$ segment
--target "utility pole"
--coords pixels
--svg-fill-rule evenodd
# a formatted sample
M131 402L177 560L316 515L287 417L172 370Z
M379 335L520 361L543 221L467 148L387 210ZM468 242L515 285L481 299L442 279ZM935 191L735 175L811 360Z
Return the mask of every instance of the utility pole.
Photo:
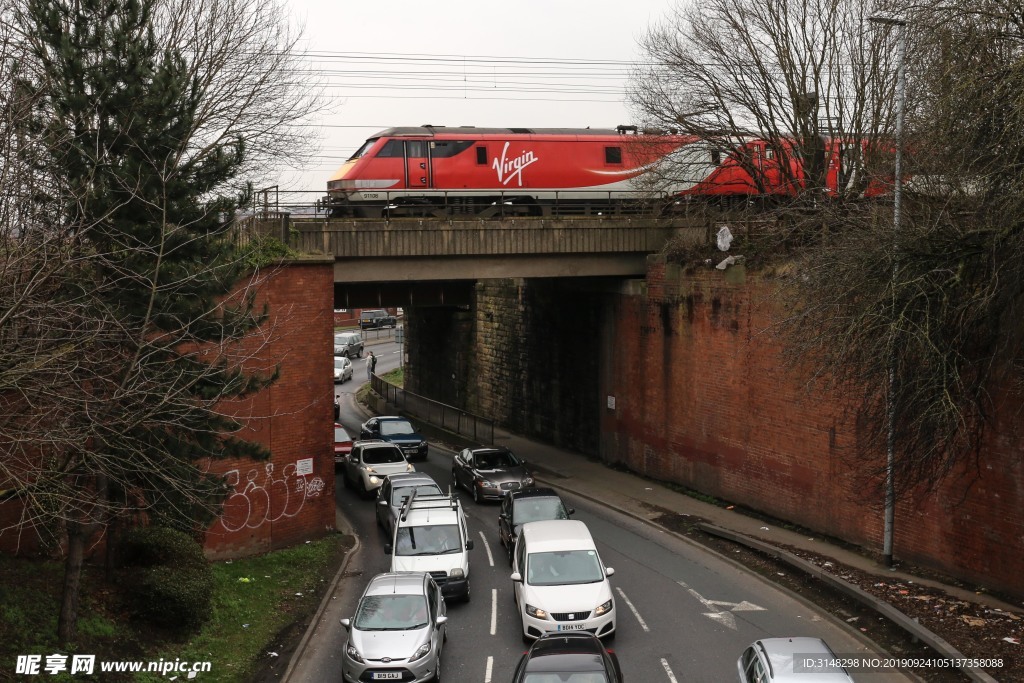
M895 298L895 285L897 273L896 249L898 245L901 219L902 157L902 144L905 104L906 76L905 72L906 50L906 20L897 18L876 15L868 18L871 22L888 26L895 26L899 29L897 63L897 113L895 136L895 168L894 191L893 234L894 253L891 276L891 289ZM893 547L895 504L895 488L894 461L896 408L893 394L896 380L895 361L891 351L888 366L888 385L886 395L887 451L883 540L883 559L886 567L893 568Z

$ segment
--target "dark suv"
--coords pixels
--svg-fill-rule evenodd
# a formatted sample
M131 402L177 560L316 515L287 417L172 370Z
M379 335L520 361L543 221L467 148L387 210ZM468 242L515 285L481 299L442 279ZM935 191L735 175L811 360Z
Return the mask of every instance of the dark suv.
M359 324L361 329L373 329L385 327L396 328L397 322L396 317L390 314L385 310L381 309L370 309L361 311Z

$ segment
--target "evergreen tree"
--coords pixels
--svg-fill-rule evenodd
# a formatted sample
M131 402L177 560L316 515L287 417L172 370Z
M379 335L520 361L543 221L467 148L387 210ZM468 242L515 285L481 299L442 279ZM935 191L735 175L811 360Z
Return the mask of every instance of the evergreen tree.
M82 312L79 326L93 329L87 348L76 348L74 383L69 389L69 412L84 436L77 448L46 454L53 462L32 498L60 521L67 535L67 568L58 635L65 641L74 635L81 563L87 540L121 514L140 513L193 531L206 526L218 512L227 489L221 477L202 473L202 461L230 457L267 458L266 449L232 436L241 426L216 408L221 400L244 397L266 386L274 377L239 368L236 345L260 325L263 316L254 312L252 294L228 296L243 274L243 263L225 234L228 219L244 196L235 179L245 155L244 139L227 144L201 139L196 121L202 103L202 73L188 69L184 55L159 45L153 30L154 0L28 0L21 21L39 71L31 87L42 97L30 133L44 139L51 154L39 171L50 179L36 198L60 218L53 228L74 234L87 260L79 278L65 281L59 293Z

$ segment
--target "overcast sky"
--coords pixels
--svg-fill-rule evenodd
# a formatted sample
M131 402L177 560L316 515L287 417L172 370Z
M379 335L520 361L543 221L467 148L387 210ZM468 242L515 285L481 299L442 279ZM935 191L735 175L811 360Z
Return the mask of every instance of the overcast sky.
M613 127L634 122L624 102L624 87L630 64L641 57L636 43L650 25L664 19L676 0L514 0L499 3L492 0L445 0L429 3L406 0L283 0L298 24L304 24L307 50L314 55L310 65L321 72L334 112L319 118L322 129L320 154L301 172L280 174L281 189L304 190L308 193L282 195L282 203L309 202L322 195L333 172L372 134L392 126L435 125L493 127Z

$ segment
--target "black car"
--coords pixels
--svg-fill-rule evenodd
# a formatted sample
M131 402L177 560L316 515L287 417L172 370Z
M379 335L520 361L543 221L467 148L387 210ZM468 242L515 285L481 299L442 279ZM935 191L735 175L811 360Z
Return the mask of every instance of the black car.
M527 522L566 519L575 512L574 508L566 507L556 492L550 488L528 488L511 492L503 497L498 517L498 531L501 544L505 548L511 565L516 540L521 526Z
M516 457L507 447L486 447L473 449L464 449L453 459L452 480L453 488L462 487L469 491L477 504L484 499L499 500L508 492L534 486L534 479L525 462Z
M378 439L390 442L400 447L406 458L410 461L415 459L427 460L428 446L426 439L416 431L408 419L400 416L380 416L369 419L360 426L360 439Z
M359 321L360 329L376 329L384 327L389 327L394 328L397 324L396 318L385 310L381 309L372 309L370 310L365 310L361 312Z
M532 680L581 681L599 681L610 683L620 683L624 680L617 656L613 651L606 649L598 637L590 633L578 632L549 632L538 638L520 660L513 677L513 683L525 683Z

